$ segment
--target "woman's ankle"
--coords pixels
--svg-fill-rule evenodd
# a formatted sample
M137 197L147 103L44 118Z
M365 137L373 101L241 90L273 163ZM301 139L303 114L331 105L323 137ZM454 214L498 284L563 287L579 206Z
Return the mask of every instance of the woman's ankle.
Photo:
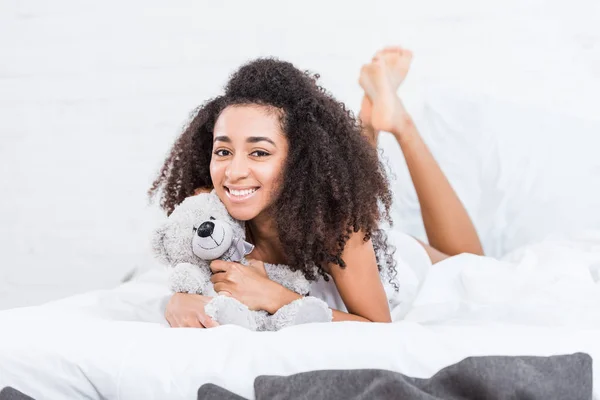
M361 120L360 119L361 133L362 135L369 140L369 142L373 143L376 145L379 132L379 131L375 130L373 126Z

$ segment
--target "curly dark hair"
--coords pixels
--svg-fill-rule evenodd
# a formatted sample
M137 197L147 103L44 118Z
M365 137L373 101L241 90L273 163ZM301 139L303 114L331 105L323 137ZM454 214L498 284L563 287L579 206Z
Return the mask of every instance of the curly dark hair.
M193 195L197 188L213 188L209 169L212 153L214 124L222 111L230 105L259 105L275 107L280 110L282 129L288 141L289 150L282 177L282 186L273 206L275 223L289 266L295 270L302 270L308 280L316 280L318 275L328 278L323 266L331 263L346 267L341 255L347 241L353 232L363 232L365 242L372 238L380 271L384 263L389 269L390 281L397 287L394 280L396 273L392 247L388 245L385 233L378 228L383 219L391 224L389 212L393 200L387 177L376 150L361 133L360 124L350 111L317 83L319 75L300 71L290 63L271 58L261 58L243 65L231 77L225 88L224 94L208 101L194 111L191 120L175 143L148 193L151 199L161 189L160 205L168 214L187 197Z

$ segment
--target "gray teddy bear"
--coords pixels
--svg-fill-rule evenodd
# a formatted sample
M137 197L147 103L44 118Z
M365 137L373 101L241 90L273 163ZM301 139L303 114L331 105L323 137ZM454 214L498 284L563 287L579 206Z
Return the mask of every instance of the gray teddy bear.
M328 322L332 320L332 312L325 302L315 297L303 297L283 307L272 315L264 311L253 311L234 298L216 293L210 280L212 273L209 265L212 260L219 259L247 264L245 256L252 251L253 245L245 241L245 231L243 223L232 218L214 191L189 197L176 207L169 217L156 231L153 238L153 248L156 255L160 260L171 267L169 280L171 289L176 292L200 294L214 297L205 307L205 313L220 324L233 324L245 327L251 330L272 331L298 324L314 322ZM288 266L265 264L266 273L270 279L303 296L308 295L310 284L301 271L292 271Z

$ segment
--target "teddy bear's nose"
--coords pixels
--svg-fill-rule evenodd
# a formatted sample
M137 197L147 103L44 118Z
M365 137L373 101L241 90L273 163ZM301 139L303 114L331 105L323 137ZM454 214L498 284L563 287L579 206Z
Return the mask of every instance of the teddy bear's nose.
M202 237L206 237L210 236L213 232L215 227L214 223L210 221L206 221L201 224L197 230L198 236Z

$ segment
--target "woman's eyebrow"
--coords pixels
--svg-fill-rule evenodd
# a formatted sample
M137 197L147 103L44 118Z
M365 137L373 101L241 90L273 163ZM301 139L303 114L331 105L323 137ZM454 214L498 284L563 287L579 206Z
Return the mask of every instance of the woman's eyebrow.
M227 136L216 136L213 141L213 143L219 141L231 143L231 139Z
M265 141L272 144L273 146L277 147L274 141L271 139L267 137L255 136L251 136L246 139L247 144L248 143L256 143L260 142ZM228 143L232 142L231 138L227 136L216 136L213 141L213 143L220 141Z
M272 144L272 145L276 147L276 145L274 141L267 137L253 136L249 137L246 140L247 143L257 143L263 141L265 141Z

